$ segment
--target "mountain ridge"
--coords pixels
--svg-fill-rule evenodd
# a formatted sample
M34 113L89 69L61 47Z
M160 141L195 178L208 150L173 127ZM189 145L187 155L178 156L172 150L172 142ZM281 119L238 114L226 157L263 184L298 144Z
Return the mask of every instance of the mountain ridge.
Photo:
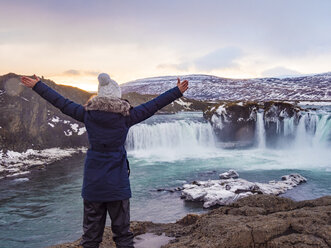
M290 77L282 78L270 77L266 78L238 79L224 78L211 75L200 74L180 75L181 80L189 80L189 88L185 93L186 97L197 100L219 100L236 101L241 100L248 101L267 101L278 100L282 101L286 100L297 101L331 101L331 72L308 76ZM135 92L142 94L159 94L172 87L176 86L177 76L165 76L161 77L155 77L139 79L121 84L122 93Z

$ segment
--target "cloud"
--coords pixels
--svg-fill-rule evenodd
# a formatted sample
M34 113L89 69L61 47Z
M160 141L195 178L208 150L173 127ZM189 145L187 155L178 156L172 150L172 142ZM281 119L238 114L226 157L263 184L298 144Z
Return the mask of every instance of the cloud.
M274 67L266 70L261 73L262 76L265 77L282 77L297 76L303 74L299 72L288 68L279 66L280 67Z
M91 76L95 76L99 75L100 72L96 71L86 71L82 70L70 69L71 70L64 71L62 74L66 76L79 76L84 75Z
M72 69L70 70L65 71L64 70L63 75L70 76L76 76L81 75L81 71Z
M167 63L169 64L160 64L156 67L159 69L175 69L179 71L187 71L192 68L199 71L211 72L211 71L219 69L231 68L238 67L236 60L242 57L244 53L239 48L235 47L224 47L211 52L196 58L185 61L181 63L175 64Z
M207 54L199 58L195 59L193 63L195 68L199 70L208 71L212 71L212 70L229 68L233 67L237 67L238 65L236 62L237 59L243 56L243 53L239 48L235 47L224 47L226 48L221 48Z
M87 75L93 76L97 76L101 73L98 71L84 71L84 74Z
M182 62L184 63L175 64L167 63L169 64L164 63L166 64L161 64L157 65L157 69L174 69L180 71L188 71L190 66L191 65L187 62Z

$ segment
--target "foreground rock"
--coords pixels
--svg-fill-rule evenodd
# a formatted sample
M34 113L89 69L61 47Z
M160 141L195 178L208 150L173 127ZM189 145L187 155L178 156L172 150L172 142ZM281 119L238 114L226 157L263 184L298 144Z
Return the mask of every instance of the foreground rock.
M250 182L244 179L238 178L239 174L233 170L228 170L230 171L220 174L220 180L196 181L190 184L183 185L182 198L189 201L199 201L204 202L204 207L207 208L217 205L225 205L230 204L241 198L256 194L267 194L278 195L306 181L304 177L298 174L293 174L282 176L281 181L269 181L269 183L264 183Z
M162 247L167 248L188 248L186 247L207 248L221 247L228 248L264 247L273 248L279 247L286 248L319 247L331 247L331 196L327 196L312 200L296 202L289 199L271 195L253 195L245 198L239 199L236 203L215 209L206 214L200 215L190 214L175 223L163 224L157 224L150 222L132 222L132 230L136 236L146 233L153 233L160 235L164 234L170 237L176 237L168 244ZM100 248L111 247L115 247L111 239L112 235L109 227L105 229L104 240ZM79 239L73 243L68 243L51 247L55 248L70 248L79 247Z

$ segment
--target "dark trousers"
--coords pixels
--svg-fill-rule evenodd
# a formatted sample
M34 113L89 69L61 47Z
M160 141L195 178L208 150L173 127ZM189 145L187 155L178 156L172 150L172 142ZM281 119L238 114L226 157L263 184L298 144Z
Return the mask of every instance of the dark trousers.
M130 226L130 205L129 198L125 200L106 202L90 202L84 199L84 214L83 229L84 233L82 237L81 245L85 248L98 248L100 243L102 242L102 238L106 221L107 211L111 219L111 226L113 234L113 239L116 244L116 247L121 248L133 248L133 233L129 230Z

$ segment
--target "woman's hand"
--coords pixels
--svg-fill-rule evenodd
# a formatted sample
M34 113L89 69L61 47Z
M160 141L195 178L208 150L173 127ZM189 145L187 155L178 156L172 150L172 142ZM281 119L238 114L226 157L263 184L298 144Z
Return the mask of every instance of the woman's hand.
M178 80L177 85L182 94L188 89L188 82L189 81L185 80L181 82L180 83L180 79L178 77L177 80Z
M21 79L22 84L23 84L28 87L31 88L33 88L38 81L40 81L40 80L34 73L34 79L24 76L20 77Z

